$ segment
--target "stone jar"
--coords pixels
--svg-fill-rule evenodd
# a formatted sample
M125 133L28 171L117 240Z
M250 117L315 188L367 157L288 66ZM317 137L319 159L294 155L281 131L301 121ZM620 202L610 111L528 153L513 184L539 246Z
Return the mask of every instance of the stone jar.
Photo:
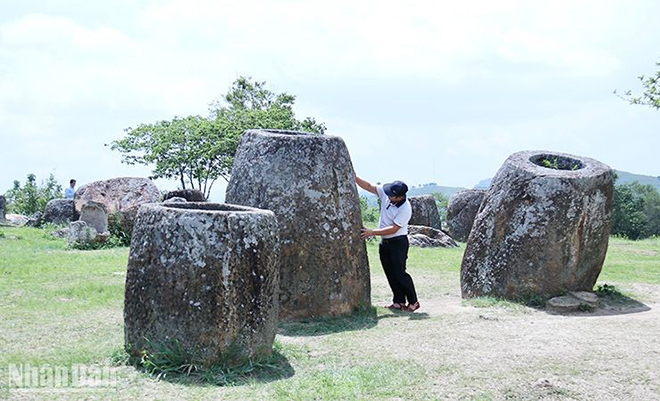
M345 144L340 137L285 131L263 130L249 130L244 133L236 154L233 169L226 196L227 202L272 210L279 220L282 255L280 298L282 318L303 318L315 316L334 316L351 312L356 309L370 307L370 276L365 243L359 236L362 224L354 170Z
M125 326L125 346L133 357L139 357L145 348L155 352L158 347L171 346L176 342L190 355L206 366L225 360L240 361L250 357L271 354L278 320L279 253L277 220L272 212L242 206L202 202L194 203L148 204L140 207L133 233L127 272L124 316Z
M80 220L86 222L89 226L93 227L99 234L108 231L108 213L106 208L104 204L99 202L91 201L87 201L83 206L80 215Z
M206 201L203 192L197 189L179 189L177 190L168 191L164 197L164 201L175 197L182 198L189 202L202 202Z
M109 218L116 219L118 214L121 219L121 227L129 235L132 231L135 219L140 205L147 203L155 203L160 201L161 195L157 187L150 179L141 177L120 177L93 182L84 185L77 190L75 194L75 207L77 212L82 213L82 207L89 201L94 201L104 204Z
M5 220L6 212L6 200L5 196L1 195L0 196L0 222L2 222Z
M449 198L447 212L447 226L449 233L453 239L462 242L466 242L473 225L474 220L480 207L482 201L486 193L486 190L480 189L471 189L458 192L454 194Z
M412 207L412 216L409 222L410 225L426 226L440 230L441 228L441 218L436 203L435 198L431 195L419 195L407 197Z
M549 298L567 291L591 291L600 273L606 254L611 226L613 199L613 171L607 166L595 159L545 151L524 151L511 155L497 173L482 203L469 236L461 268L461 289L464 298L487 295L517 300L533 295Z
M73 199L52 199L46 205L42 219L44 223L49 223L58 224L69 223L77 220L79 216L75 208L75 204Z

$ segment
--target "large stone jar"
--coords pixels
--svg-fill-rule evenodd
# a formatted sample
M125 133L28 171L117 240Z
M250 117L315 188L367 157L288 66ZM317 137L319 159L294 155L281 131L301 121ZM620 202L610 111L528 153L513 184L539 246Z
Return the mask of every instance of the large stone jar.
M79 214L76 212L74 200L72 199L52 199L46 205L42 219L44 223L63 224L75 221L79 218Z
M354 172L348 151L342 139L334 136L285 131L263 130L250 130L245 132L236 154L233 169L226 196L227 202L272 210L279 220L282 256L280 296L281 318L302 318L314 316L335 316L370 306L370 278L365 242L359 238L361 219Z
M610 231L613 200L613 172L608 166L594 159L544 151L524 151L511 155L497 173L482 203L469 236L461 268L461 289L464 298L487 295L512 299L523 299L531 295L548 298L567 291L591 291L598 277L606 255Z
M472 229L473 223L485 195L486 191L482 189L469 189L454 194L449 198L447 212L447 226L449 233L454 240L462 242L466 242Z
M98 202L104 204L109 218L115 220L118 213L121 218L121 225L124 231L130 234L132 231L139 207L143 204L159 202L161 195L157 187L150 179L141 177L121 177L93 182L84 185L77 190L75 194L75 208L78 213L82 213L82 209L85 204L90 201Z
M409 222L410 225L426 226L437 229L441 229L441 218L436 203L435 198L431 195L419 195L407 197L412 207L412 216Z
M145 349L157 352L159 347L178 346L207 366L224 359L240 360L257 355L271 354L278 318L278 302L277 291L279 283L277 222L273 212L240 206L211 203L144 204L139 210L132 239L127 273L124 317L126 349L136 358Z

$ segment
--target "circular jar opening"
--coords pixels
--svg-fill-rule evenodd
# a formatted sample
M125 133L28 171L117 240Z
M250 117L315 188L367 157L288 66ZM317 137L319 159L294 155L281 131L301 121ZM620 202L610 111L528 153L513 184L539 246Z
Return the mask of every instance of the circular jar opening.
M550 169L559 170L565 170L570 171L579 170L584 168L584 164L579 160L564 156L559 155L545 154L533 155L529 160L536 165L546 168Z
M161 206L168 208L175 209L198 210L210 211L227 212L255 212L254 208L247 207L236 205L218 203L200 202L182 202L180 203L176 203L162 204Z
M300 136L307 136L318 135L314 133L300 131L286 130L266 129L258 130L269 134L283 135Z

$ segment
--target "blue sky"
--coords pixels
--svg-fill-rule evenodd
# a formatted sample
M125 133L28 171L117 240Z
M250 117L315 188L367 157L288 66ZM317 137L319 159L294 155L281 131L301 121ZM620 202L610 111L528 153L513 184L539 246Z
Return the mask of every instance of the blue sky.
M657 176L660 112L628 104L611 94L614 89L641 91L637 76L653 73L660 58L660 3L652 1L430 1L242 1L0 1L0 193L33 171L41 180L52 172L63 185L72 177L83 183L117 176L148 176L148 168L122 165L120 156L103 145L121 137L125 127L193 114L207 115L208 104L225 92L240 74L267 82L272 91L295 93L298 117L312 116L326 123L329 134L342 136L348 145L356 171L371 182L400 179L414 185L437 181L440 185L469 187L493 175L507 156L519 150L542 149L593 157L619 170ZM218 201L224 198L224 185L217 183L211 198ZM174 189L177 182L157 181L160 189Z

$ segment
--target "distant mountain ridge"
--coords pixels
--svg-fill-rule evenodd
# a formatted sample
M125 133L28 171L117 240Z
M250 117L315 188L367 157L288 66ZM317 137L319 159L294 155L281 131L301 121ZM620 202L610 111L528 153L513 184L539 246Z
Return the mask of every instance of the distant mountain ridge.
M636 181L642 184L650 185L660 192L660 176L651 176L631 173L618 170L614 170L618 176L615 185L624 185ZM440 186L435 183L429 183L410 187L408 194L410 196L440 193L448 197L460 191L469 188ZM367 198L367 202L371 206L377 205L377 197L363 190L359 190L359 195ZM492 181L492 177L480 181L473 187L487 189Z
M660 192L660 176L651 176L631 173L623 171L618 170L614 170L618 177L614 185L621 185L628 184L635 181L645 185L650 185ZM489 187L492 180L492 177L479 181L473 188L482 188L486 189Z
M622 171L616 170L615 171L618 177L615 184L618 185L622 185L637 181L641 184L650 185L660 192L660 176L654 176L641 175Z
M456 193L467 188L460 187L456 187L440 186L435 183L430 183L409 187L408 196L425 195L427 194L440 193L446 196L447 198ZM359 196L366 197L367 203L371 206L377 205L377 197L374 195L360 189L359 192Z

